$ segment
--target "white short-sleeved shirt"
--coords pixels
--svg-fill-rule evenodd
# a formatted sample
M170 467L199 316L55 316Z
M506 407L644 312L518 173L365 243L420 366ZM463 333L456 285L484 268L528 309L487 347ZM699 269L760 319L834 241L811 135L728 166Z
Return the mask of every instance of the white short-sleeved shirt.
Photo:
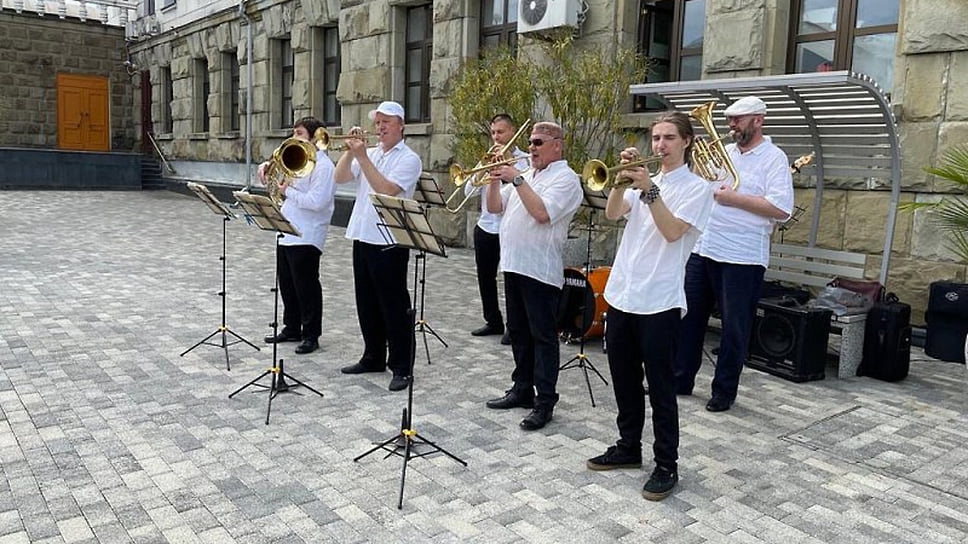
M500 227L502 216L500 213L492 213L487 210L486 199L482 196L480 200L481 212L477 225L484 231L491 234L498 234ZM518 171L524 171L528 169L529 165L527 161L523 160L528 154L515 147L511 156L523 159L515 163L514 166ZM464 192L465 196L470 196L481 193L482 187L476 187L469 182L464 185Z
M515 188L510 183L504 186L501 191L504 213L500 228L501 246L500 267L502 272L516 273L559 288L564 284L562 251L570 222L581 203L583 194L578 175L570 168L564 159L550 164L539 172L531 170L523 174L526 181L541 198L550 218L549 224L540 224L530 215L522 203Z
M706 229L697 242L695 252L716 261L737 264L750 264L768 266L770 242L775 220L737 208L715 203ZM735 144L728 145L727 149L740 177L738 193L765 197L766 200L789 216L793 208L793 183L786 155L765 136L764 141L749 151L742 154Z
M684 165L668 173L657 175L652 182L660 188L661 200L673 215L691 226L683 236L671 243L666 240L656 226L649 206L641 201L642 190L625 190L624 201L632 207L626 216L627 222L604 292L605 299L610 306L628 313L644 315L680 308L685 316L686 300L684 288L685 265L701 232L707 225L713 204L712 188L710 183L689 171L688 166Z
M280 245L312 245L322 251L328 229L334 210L334 198L336 186L333 180L334 164L324 151L316 151L316 164L310 175L295 180L285 189L285 200L281 209L283 214L300 232L302 236L297 236L285 234L280 240Z
M387 179L401 188L402 192L396 196L411 199L422 170L422 162L419 156L402 141L385 153L381 144L367 150L367 155L376 167ZM390 245L395 242L386 240L387 233L379 227L380 217L369 196L375 193L363 174L355 158L351 166L353 177L358 183L356 198L345 235L347 239L360 241L377 245Z

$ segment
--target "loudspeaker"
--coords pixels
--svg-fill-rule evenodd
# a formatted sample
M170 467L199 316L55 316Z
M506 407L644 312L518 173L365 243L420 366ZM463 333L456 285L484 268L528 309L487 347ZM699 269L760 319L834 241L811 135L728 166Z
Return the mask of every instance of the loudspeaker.
M858 370L858 375L867 376L886 381L898 381L904 379L908 374L910 363L910 344L911 337L910 316L910 305L899 302L879 302L874 305L868 313L865 328L863 356L862 362Z
M926 332L924 350L927 355L940 360L965 363L965 355L964 351L966 335L968 335L968 284L949 282L933 282L930 286L929 304L925 314Z
M748 366L798 383L823 379L825 375L827 339L830 331L830 320L832 312L828 309L809 308L779 304L777 299L763 299L758 302L752 330Z

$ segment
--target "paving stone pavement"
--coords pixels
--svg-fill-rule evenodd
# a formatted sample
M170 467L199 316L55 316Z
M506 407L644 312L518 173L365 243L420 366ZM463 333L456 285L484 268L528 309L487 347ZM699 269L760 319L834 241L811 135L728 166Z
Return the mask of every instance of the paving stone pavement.
M448 258L427 257L426 319L450 346L429 338L430 364L422 350L417 357L413 423L418 432L468 462L467 468L440 454L409 462L402 510L397 509L402 461L376 453L354 463L353 458L397 432L407 394L386 391L390 375L344 376L337 369L356 360L362 348L355 314L350 249L341 229L333 227L321 266L324 288L323 350L305 357L293 354L293 343L280 348L286 371L325 395L281 393L272 403L270 424L266 426L267 394L252 387L229 399L228 395L272 366L272 350L261 341L273 316L273 236L237 220L228 223L228 327L263 348L259 352L241 343L228 348L232 370L226 370L222 348L203 345L181 358L178 354L220 326L221 219L194 198L167 192L0 192L0 544L31 542L200 542L204 543L397 542L927 543L968 541L968 375L964 366L930 360L917 349L908 380L891 384L865 378L835 379L796 384L748 369L744 373L738 403L727 413L706 412L711 364L704 365L694 397L681 398L681 481L675 494L658 504L641 499L640 490L652 467L602 473L585 470L584 459L601 453L616 437L612 391L593 376L594 408L580 370L561 373L561 400L549 427L530 434L517 428L524 410L492 411L482 405L510 385L511 352L494 337L473 338L467 332L481 324L472 251L451 248ZM606 359L598 344L586 347L590 360L608 377ZM564 345L563 360L577 352L577 347Z

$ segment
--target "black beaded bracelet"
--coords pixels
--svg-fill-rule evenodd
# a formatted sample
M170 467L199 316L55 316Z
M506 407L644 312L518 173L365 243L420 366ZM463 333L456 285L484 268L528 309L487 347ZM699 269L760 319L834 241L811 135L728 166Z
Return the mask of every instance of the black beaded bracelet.
M657 185L653 184L649 190L641 194L640 198L642 202L648 205L652 204L657 200L660 195L660 190Z

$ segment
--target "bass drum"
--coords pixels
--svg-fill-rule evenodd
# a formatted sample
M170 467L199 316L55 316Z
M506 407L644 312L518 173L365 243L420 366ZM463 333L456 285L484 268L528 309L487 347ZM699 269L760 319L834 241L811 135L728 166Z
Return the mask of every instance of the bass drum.
M608 305L604 298L603 293L611 270L610 266L598 266L586 275L585 268L565 268L564 273L564 284L558 314L558 331L564 339L597 338L604 336L604 316L608 309Z

